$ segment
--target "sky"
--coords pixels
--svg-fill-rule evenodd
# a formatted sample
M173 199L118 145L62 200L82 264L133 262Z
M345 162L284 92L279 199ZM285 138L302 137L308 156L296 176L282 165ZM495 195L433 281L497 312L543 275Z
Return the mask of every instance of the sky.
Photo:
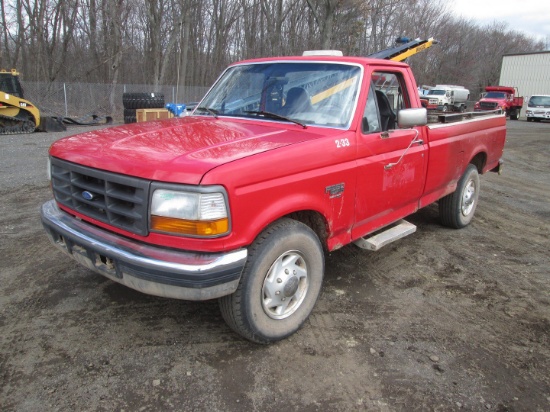
M495 21L508 23L508 28L522 32L529 36L550 44L550 0L450 0L448 7L456 16L460 16L477 21L481 25L489 24Z

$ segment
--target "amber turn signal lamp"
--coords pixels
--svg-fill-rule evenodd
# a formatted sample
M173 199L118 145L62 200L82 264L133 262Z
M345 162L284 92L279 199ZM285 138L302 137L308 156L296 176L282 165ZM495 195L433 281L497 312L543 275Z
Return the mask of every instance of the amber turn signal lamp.
M224 234L228 232L229 224L227 218L211 221L200 221L179 219L152 215L151 218L151 229L157 231L184 235L203 236L214 236Z

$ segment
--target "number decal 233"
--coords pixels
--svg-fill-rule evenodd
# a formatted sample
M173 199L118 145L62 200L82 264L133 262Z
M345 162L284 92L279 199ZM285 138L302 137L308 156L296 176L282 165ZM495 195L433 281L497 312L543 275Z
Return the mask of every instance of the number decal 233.
M347 139L343 139L335 140L336 148L341 148L350 146L350 143L348 139L346 138Z

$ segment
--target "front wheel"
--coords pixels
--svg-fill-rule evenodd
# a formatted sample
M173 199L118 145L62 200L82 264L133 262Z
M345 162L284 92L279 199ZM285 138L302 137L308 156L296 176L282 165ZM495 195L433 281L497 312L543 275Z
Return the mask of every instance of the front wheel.
M478 201L479 196L480 184L479 175L477 169L474 165L469 164L464 174L458 182L456 191L440 199L439 204L439 213L442 224L446 226L459 229L468 225L473 218Z
M285 338L297 331L303 324L311 312L320 293L324 271L324 256L321 244L316 234L307 226L297 221L285 218L276 222L263 231L249 249L249 255L237 290L231 295L220 298L219 303L223 318L232 329L247 339L259 343L271 343Z

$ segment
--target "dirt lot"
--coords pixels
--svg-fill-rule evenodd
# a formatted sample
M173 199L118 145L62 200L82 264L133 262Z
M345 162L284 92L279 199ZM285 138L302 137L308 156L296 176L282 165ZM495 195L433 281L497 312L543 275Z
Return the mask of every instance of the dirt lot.
M550 403L550 124L510 120L503 175L483 175L481 197L474 221L468 228L457 231L439 226L436 206L427 207L409 219L419 227L416 233L373 254L350 245L328 256L324 290L310 319L302 330L285 341L269 346L253 345L231 332L221 318L216 301L197 303L150 297L120 286L75 264L50 245L39 221L39 206L51 197L46 176L46 155L49 144L63 135L59 133L0 137L0 333L0 411L95 410L322 411L427 411L549 411ZM71 128L65 135L86 130Z

